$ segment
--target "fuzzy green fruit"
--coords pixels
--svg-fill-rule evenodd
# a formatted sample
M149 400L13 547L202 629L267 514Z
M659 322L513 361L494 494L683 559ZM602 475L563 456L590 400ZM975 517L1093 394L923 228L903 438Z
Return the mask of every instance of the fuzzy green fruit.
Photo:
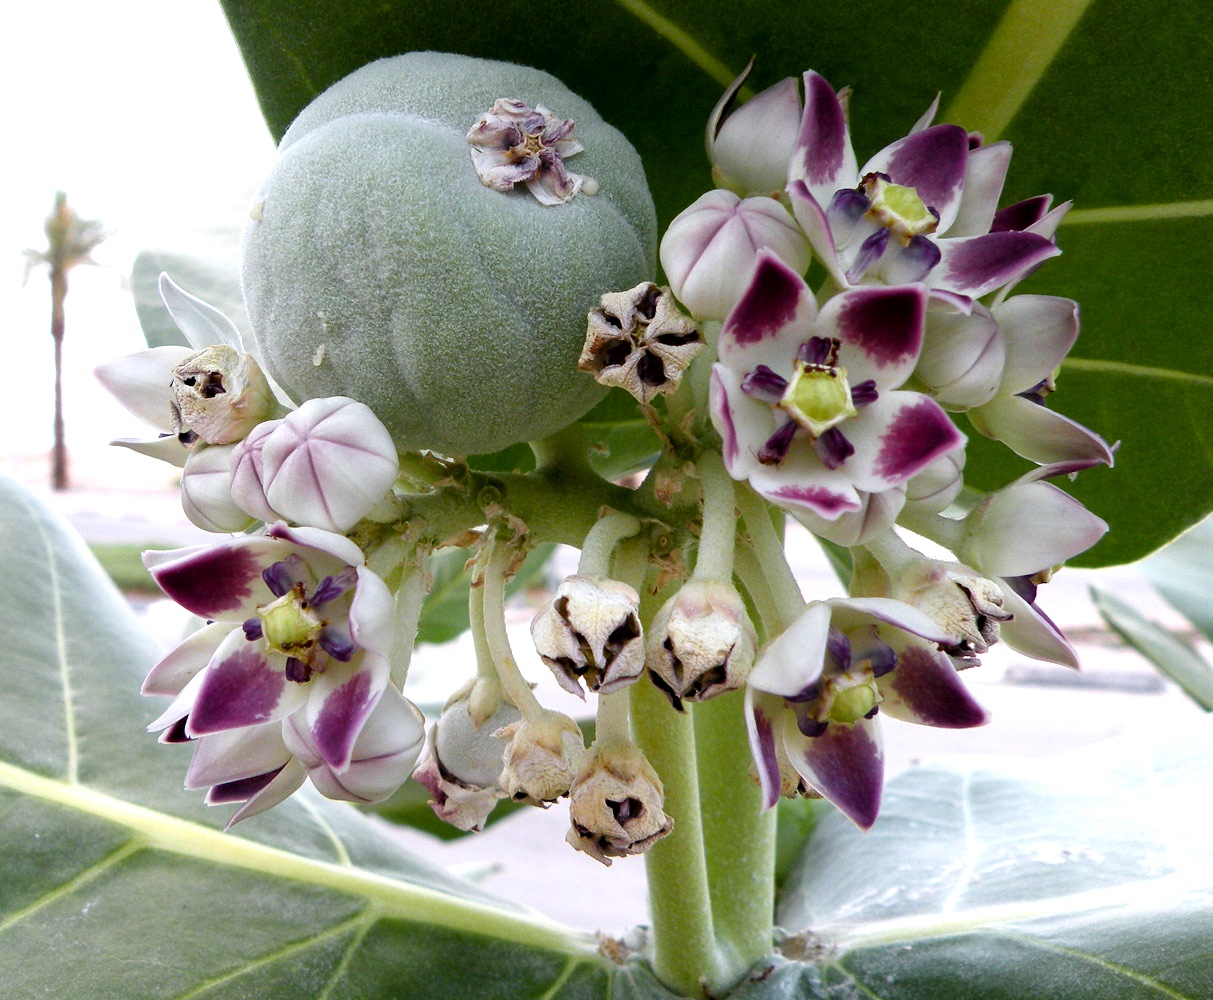
M243 289L261 360L294 401L345 394L370 405L403 450L430 449L450 456L482 453L552 434L584 414L605 391L577 367L589 310L604 292L628 288L654 274L657 221L639 157L624 137L554 77L533 68L448 54L419 52L371 63L331 87L305 108L281 141L279 160L265 183L243 238ZM471 161L467 132L498 98L516 98L575 121L574 137L586 147L567 162L568 169L596 180L599 193L543 206L520 184L507 193L483 186Z

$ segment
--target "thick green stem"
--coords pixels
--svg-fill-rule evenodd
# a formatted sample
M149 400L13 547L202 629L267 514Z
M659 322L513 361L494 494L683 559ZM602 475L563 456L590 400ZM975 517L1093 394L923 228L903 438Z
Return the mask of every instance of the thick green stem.
M645 855L652 927L654 971L667 987L691 998L723 986L724 973L715 941L701 820L694 730L691 716L675 713L666 699L653 685L643 681L629 687L632 729L635 741L661 777L665 793L665 809L675 820L672 834L652 846Z
M736 691L696 705L694 721L702 821L714 929L728 985L740 980L751 968L770 955L773 945L774 886L776 811L762 809L760 789L749 776L751 758L743 711L743 692Z
M697 558L693 578L699 580L711 579L727 581L731 578L737 521L734 485L717 453L704 451L699 457L697 463L702 486L703 498L702 527Z
M738 504L756 555L764 570L771 593L786 624L790 623L803 608L805 603L798 584L786 559L783 543L770 519L770 509L764 500L747 487L736 490Z

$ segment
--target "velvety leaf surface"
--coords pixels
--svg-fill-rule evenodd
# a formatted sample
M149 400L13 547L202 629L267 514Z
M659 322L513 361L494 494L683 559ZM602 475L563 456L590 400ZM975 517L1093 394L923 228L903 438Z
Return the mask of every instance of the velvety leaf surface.
M776 919L790 934L784 953L809 960L782 968L771 980L789 977L797 986L780 995L918 1000L922 998L1109 998L1206 998L1213 992L1213 847L1208 838L1205 798L1213 756L1213 726L1197 724L1152 740L1144 732L1061 757L1010 763L964 759L910 771L889 785L877 825L865 836L837 814L819 824L788 884Z
M1083 305L1084 335L1060 375L1057 408L1121 444L1116 473L1094 470L1080 477L1074 492L1115 529L1090 553L1074 561L1088 566L1139 559L1213 509L1213 346L1205 331L1213 300L1205 261L1213 227L1213 131L1204 126L1213 61L1206 4L1093 0L968 4L921 0L911 10L890 0L861 4L773 4L765 0L636 0L563 6L557 18L515 0L473 10L454 1L222 0L271 129L279 137L299 110L325 87L371 59L417 49L454 51L539 65L562 79L629 136L643 158L663 225L711 185L702 143L706 117L728 81L757 53L753 91L812 67L838 87L851 86L850 118L860 161L906 131L940 91L941 117L1016 145L1003 203L1046 192L1077 204L1058 235L1064 254L1021 288L1076 298ZM994 489L1024 469L998 449L978 449L967 466L971 485Z
M596 941L487 895L402 850L385 830L351 808L304 794L224 835L230 808L206 809L200 793L181 790L189 748L160 746L144 729L160 708L137 694L142 675L158 656L131 611L75 535L12 482L0 478L0 560L11 585L0 615L0 850L5 862L0 888L0 965L5 998L60 997L453 997L604 997L610 970L596 955Z

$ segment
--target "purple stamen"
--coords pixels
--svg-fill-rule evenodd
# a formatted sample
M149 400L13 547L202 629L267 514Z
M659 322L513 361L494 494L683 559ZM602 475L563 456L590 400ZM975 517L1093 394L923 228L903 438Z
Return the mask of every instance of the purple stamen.
M850 640L847 635L837 628L831 627L829 631L826 650L827 655L837 669L842 672L849 670L852 662L852 649Z
M891 672L897 666L897 656L893 649L881 641L871 649L864 652L863 657L868 663L874 677L878 678Z
M297 683L305 683L310 680L313 670L311 666L295 657L288 657L285 668L285 675L288 680Z
M312 606L317 607L337 598L356 585L357 572L354 567L348 566L336 576L327 576L319 583L310 600Z
M821 685L820 681L813 681L804 687L801 691L794 695L785 697L785 701L792 704L810 702L815 700L820 697L821 691Z
M799 708L796 712L797 727L804 736L812 738L819 737L825 733L828 723L809 716L803 708Z
M869 712L865 714L864 718L869 720L875 717L879 710L879 706L873 706Z
M861 190L853 189L844 189L836 192L833 197L827 210L827 218L832 224L834 217L839 216L851 222L857 221L871 208L871 201Z
M284 560L273 564L262 571L262 579L275 597L281 597L290 591L294 584L294 580Z
M251 617L243 622L242 627L247 641L255 641L263 638L263 627L260 617Z
M810 338L800 346L797 352L797 358L802 361L808 366L815 368L832 368L836 366L840 343L837 339L815 336Z
M783 461L787 454L798 427L795 421L789 419L769 437L756 456L762 464L776 465Z
M941 251L934 241L923 235L917 235L912 237L906 247L902 250L900 264L903 269L898 276L904 283L913 283L923 280L930 271L940 262L942 255ZM939 216L934 209L929 209L933 215Z
M767 366L760 364L744 378L741 384L741 389L748 394L756 397L767 403L775 404L781 399L787 387L787 380Z
M857 284L869 268L875 264L883 255L888 246L890 230L882 226L864 240L852 265L845 274L846 280L851 284Z
M1054 390L1054 385L1051 377L1047 377L1028 389L1015 395L1042 406L1046 406L1046 396Z
M341 662L349 662L358 647L346 631L336 626L329 625L323 629L319 638L319 644L332 658Z
M812 442L814 449L822 463L829 469L836 469L854 453L855 448L836 426L827 430Z
M874 379L868 379L851 388L851 403L857 410L877 401L878 393Z

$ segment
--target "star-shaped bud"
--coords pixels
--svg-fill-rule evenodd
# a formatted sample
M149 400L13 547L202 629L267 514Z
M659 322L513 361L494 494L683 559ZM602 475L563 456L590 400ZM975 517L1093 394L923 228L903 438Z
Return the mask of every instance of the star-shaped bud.
M569 790L571 826L566 839L570 845L608 866L614 858L643 853L673 830L673 819L664 812L664 787L658 775L639 748L624 740L611 740L591 748L589 759Z

